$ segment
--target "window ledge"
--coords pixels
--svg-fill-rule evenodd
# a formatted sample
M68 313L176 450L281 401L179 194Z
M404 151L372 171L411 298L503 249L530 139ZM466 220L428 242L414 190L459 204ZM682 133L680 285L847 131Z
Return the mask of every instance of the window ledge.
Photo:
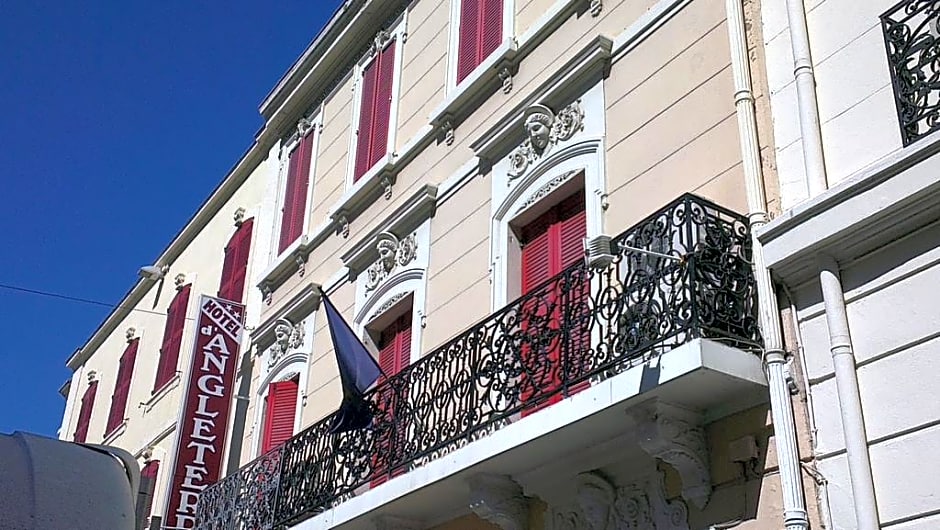
M127 429L128 422L128 418L124 418L120 424L105 435L102 442L103 445L109 445L123 434Z
M171 391L179 386L181 379L181 375L178 370L171 379L161 387L153 392L152 396L145 402L141 403L144 409L144 414L148 413L162 398L171 392Z

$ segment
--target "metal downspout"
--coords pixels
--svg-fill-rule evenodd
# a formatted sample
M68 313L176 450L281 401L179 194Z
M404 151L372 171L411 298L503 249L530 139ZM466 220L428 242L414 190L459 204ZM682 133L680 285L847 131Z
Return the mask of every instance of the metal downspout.
M759 144L746 36L743 0L726 0L727 17L735 88L735 104L738 121L753 247L753 264L758 293L760 325L765 343L764 360L769 389L776 447L781 478L785 530L804 530L809 528L801 473L795 422L786 375L786 360L778 304L770 274L764 263L763 249L755 234L757 229L768 222L768 218Z
M857 526L858 530L878 530L880 526L866 433L858 383L855 357L848 322L843 288L837 262L830 256L818 256L820 271L820 284L823 296L832 357L846 448L846 454L853 496Z

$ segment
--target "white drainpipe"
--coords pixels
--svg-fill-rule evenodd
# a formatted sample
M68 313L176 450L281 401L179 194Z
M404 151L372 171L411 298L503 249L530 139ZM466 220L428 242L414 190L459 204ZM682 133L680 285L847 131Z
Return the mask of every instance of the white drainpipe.
M772 280L766 267L760 242L753 236L753 264L758 293L760 325L765 345L764 361L768 381L775 440L781 479L785 529L790 530L805 530L809 528L799 457L795 422L786 375L786 361L778 305ZM737 114L749 213L749 223L753 234L768 221L766 201L758 138L742 0L727 0L726 4L732 67L735 85L735 105Z
M858 383L855 357L848 322L844 294L837 262L831 256L820 256L818 260L820 269L820 281L824 302L832 356L846 447L846 453L852 490L858 530L878 530L880 526L866 433Z
M799 116L806 182L809 198L816 196L828 189L828 184L817 99L815 75L811 56L805 9L803 0L786 0L792 51L794 63L794 73L797 92Z

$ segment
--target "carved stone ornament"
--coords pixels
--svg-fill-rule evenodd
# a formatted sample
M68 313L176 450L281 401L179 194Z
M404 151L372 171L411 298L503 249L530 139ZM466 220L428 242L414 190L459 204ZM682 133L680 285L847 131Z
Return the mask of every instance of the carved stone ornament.
M498 526L504 530L524 530L528 529L529 507L528 500L523 494L521 486L508 476L492 474L479 474L469 478L470 492L470 509L479 517Z
M383 188L384 192L384 198L389 201L392 197L392 184L391 179L387 176L385 176L381 179L380 184Z
M559 175L553 178L542 186L533 194L518 208L517 213L522 211L535 204L565 183L572 177L582 170L573 170Z
M557 115L550 109L543 105L533 105L525 111L523 125L528 138L510 155L510 167L508 174L511 179L517 178L521 176L556 144L571 139L575 134L583 129L584 112L580 100L572 103L560 111Z
M305 274L305 267L307 260L306 256L298 253L295 257L295 262L298 267L298 273L302 278Z
M235 226L240 227L244 222L246 213L246 209L242 207L238 207L235 211L233 217Z
M267 283L263 283L260 287L265 305L270 305L273 300L273 292L271 286Z
M645 404L629 413L636 422L637 440L642 449L653 457L668 463L678 471L683 483L682 496L701 510L707 505L712 489L706 439L701 419L698 415L690 411L659 402Z
M136 330L134 327L130 327L126 330L125 335L126 341L129 343L133 341L136 337Z
M512 74L508 67L504 67L498 70L498 75L502 83L502 89L505 94L509 94L512 90L513 84Z
M446 119L441 122L441 128L444 136L444 141L447 146L451 146L455 140L455 135L453 123L451 119Z
M283 355L302 346L304 341L304 329L303 322L297 324L293 324L286 319L281 318L277 321L274 328L275 341L271 348L268 361L269 367L273 367Z
M386 29L381 29L375 36L372 44L369 51L370 56L374 55L380 51L384 48L391 38L391 33Z
M601 13L603 8L603 4L602 0L591 0L590 2L589 11L592 17L598 17Z
M315 121L312 116L304 116L298 120L291 134L286 141L282 143L283 148L289 146L293 149L294 144L309 133L315 124Z
M378 260L366 270L366 292L371 291L378 287L398 266L404 266L417 258L417 249L416 236L412 234L400 240L393 234L389 232L381 232L376 239L376 249L379 255Z
M98 376L97 371L93 370L89 370L87 374L87 379L89 383L91 383L97 380Z
M184 286L186 282L186 276L184 273L180 273L175 276L174 280L174 284L177 290L181 290Z
M680 500L666 500L663 473L657 472L644 479L621 488L615 488L611 482L597 472L581 473L577 478L577 489L576 502L562 509L552 509L552 530L689 530L687 506Z
M402 299L406 297L410 293L399 293L392 296L374 311L374 315L380 315L387 311Z
M345 214L340 214L335 218L336 226L336 235L342 235L343 238L348 238L350 234L350 224L348 218Z

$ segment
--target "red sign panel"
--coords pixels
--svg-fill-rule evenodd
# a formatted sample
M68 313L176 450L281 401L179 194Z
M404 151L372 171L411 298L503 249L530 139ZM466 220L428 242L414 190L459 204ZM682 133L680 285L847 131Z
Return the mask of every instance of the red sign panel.
M208 486L216 482L220 476L231 402L234 394L235 376L244 321L244 305L204 295L200 297L198 323L187 387L178 431L176 455L168 496L168 505L163 522L164 528L189 529L195 526L196 506L201 492Z

